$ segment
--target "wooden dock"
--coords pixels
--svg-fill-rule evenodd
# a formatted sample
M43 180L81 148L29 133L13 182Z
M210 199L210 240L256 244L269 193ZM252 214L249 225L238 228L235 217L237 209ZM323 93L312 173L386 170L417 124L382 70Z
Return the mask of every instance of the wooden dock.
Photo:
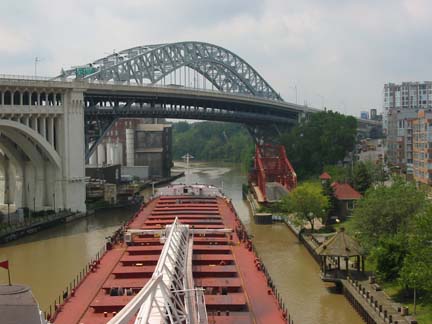
M400 304L393 302L377 285L369 283L369 280L358 280L347 278L340 281L342 285L343 293L348 300L356 310L368 324L416 324L417 322L413 317L402 314L407 314L407 309Z

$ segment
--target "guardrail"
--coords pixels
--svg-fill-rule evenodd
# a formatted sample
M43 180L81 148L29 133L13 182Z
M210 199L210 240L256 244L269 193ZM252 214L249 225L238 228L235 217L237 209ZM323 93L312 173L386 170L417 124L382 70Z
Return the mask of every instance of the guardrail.
M0 74L0 79L13 80L33 81L56 81L58 80L53 80L53 77L37 76L20 75L8 74Z
M231 95L245 98L265 100L277 103L283 104L288 102L275 99L256 96L252 94L229 92L223 92L218 90L206 89L191 87L180 85L170 85L154 84L150 83L142 84L109 80L109 81L94 80L86 79L59 79L55 77L35 76L18 75L6 74L0 74L0 80L27 81L38 81L63 82L71 83L76 82L80 82L90 84L127 86L136 87L158 88L163 89L180 90L184 90L197 91L201 93L214 94ZM305 108L314 109L305 105L303 106L295 104L296 106Z

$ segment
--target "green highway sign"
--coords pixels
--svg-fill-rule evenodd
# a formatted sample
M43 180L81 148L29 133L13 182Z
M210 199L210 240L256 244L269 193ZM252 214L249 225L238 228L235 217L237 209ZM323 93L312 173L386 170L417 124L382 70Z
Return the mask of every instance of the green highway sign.
M77 78L84 77L88 75L92 74L96 72L96 68L92 67L80 67L75 69L75 73Z

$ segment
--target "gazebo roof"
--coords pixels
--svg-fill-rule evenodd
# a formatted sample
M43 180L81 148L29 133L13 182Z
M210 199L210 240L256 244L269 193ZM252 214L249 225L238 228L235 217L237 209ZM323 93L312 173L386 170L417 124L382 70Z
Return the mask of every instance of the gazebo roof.
M320 246L316 249L316 253L321 256L331 256L348 257L360 255L365 254L359 243L349 236L346 233L342 227L341 230L332 237L326 241Z
M331 178L331 177L327 172L323 172L320 176L319 178L322 180L330 180Z

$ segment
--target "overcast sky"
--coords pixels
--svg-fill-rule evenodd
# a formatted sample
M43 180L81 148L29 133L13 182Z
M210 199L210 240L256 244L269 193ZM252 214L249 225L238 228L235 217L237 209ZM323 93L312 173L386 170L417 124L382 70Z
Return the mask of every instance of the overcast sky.
M325 106L339 111L357 115L362 110L381 107L383 84L387 82L416 81L430 80L432 69L432 22L432 0L279 0L171 0L69 0L0 0L0 73L34 75L34 59L37 55L42 60L38 66L38 75L57 75L61 68L90 62L111 52L139 45L190 40L204 41L216 44L231 50L246 60L288 101L295 101L295 85L298 90L298 102L318 107Z

